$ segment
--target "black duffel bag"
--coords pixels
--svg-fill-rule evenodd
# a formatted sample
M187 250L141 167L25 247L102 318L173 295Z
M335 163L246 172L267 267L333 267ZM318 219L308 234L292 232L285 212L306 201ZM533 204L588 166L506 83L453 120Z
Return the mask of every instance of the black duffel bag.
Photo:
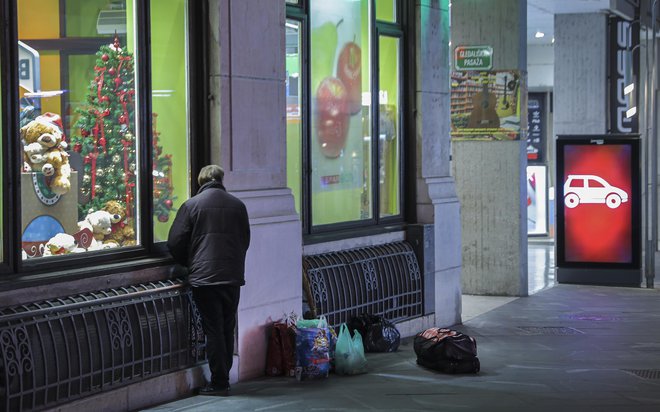
M438 328L430 328L416 335L414 341L414 349L417 356L417 363L422 366L446 373L477 373L480 369L480 363L477 357L477 348L475 339L455 330Z
M363 343L365 352L393 352L398 349L400 342L400 334L395 325L382 316L369 314L363 314L351 318L347 324L352 333L357 329L363 338Z

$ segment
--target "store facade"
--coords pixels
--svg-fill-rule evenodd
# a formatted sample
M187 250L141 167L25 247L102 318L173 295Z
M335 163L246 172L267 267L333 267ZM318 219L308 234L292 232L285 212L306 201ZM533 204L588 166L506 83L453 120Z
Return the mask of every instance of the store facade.
M449 325L460 321L460 241L459 208L449 171L448 76L448 1L412 2L392 0L293 1L81 0L16 0L3 2L2 62L2 163L0 277L0 343L5 354L0 367L1 410L36 409L73 401L79 404L105 396L117 403L117 409L134 409L187 394L203 380L203 340L187 288L163 247L177 208L196 191L196 171L209 162L221 164L226 170L226 187L247 204L253 234L239 309L234 381L263 375L268 324L289 312L301 313L309 304L301 276L306 257L404 242L415 248L420 288L412 303L424 307L403 328L433 323ZM53 359L45 354L63 348L65 354Z

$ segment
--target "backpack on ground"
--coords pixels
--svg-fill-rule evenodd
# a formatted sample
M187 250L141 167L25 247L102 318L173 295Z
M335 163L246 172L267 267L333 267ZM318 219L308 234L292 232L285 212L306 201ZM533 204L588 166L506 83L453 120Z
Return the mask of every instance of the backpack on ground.
M475 339L455 330L439 328L430 328L416 335L414 341L414 349L417 356L417 363L422 366L441 372L448 373L477 373L480 369L480 362L477 356L477 348Z

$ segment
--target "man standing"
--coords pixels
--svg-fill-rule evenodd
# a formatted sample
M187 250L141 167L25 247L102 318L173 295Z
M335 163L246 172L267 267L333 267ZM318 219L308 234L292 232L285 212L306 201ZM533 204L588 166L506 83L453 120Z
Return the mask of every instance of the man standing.
M224 170L218 165L209 165L202 168L198 177L200 188L196 195L182 204L170 230L167 245L174 259L182 265L188 267L189 282L192 287L193 298L200 314L207 343L207 354L211 376L211 382L199 391L200 395L229 396L229 373L232 367L234 344L234 332L236 324L236 316L241 286L245 284L244 277L245 256L250 243L250 225L245 205L237 198L227 193L223 184Z

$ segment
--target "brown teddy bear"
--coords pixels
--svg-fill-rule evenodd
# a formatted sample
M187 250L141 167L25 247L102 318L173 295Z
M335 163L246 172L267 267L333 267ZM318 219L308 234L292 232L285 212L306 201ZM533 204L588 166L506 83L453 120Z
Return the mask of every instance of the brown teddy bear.
M44 113L20 129L20 135L24 150L24 171L41 171L44 175L53 177L48 184L53 192L60 195L67 193L70 189L70 180L71 170L66 149L67 145L59 123L60 116L50 113Z
M126 207L120 202L115 200L107 201L102 210L109 212L113 216L111 233L104 238L104 242L114 242L121 246L132 246L136 244L134 227L132 219L126 217Z

